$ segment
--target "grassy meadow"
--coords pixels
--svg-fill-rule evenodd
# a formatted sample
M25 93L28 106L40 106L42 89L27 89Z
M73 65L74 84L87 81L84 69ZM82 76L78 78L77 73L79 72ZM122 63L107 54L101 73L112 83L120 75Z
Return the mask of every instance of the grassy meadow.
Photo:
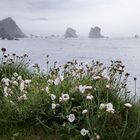
M111 61L110 66L104 66L100 61L93 61L89 63L83 63L76 60L70 61L59 67L56 62L54 64L50 69L49 64L49 56L47 56L46 68L46 72L42 72L37 64L32 65L32 69L29 69L30 61L27 54L18 57L17 54L7 54L5 48L2 48L0 54L0 140L140 140L140 109L139 102L134 100L135 99L128 90L127 85L127 80L130 74L125 72L125 68L121 61Z

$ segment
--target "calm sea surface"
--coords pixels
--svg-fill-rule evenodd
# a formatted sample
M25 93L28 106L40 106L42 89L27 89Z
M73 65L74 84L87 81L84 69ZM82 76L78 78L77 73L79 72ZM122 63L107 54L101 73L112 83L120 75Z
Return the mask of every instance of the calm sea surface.
M137 77L137 94L139 94L140 96L140 39L84 39L73 39L53 38L49 38L47 39L22 39L19 41L12 41L0 40L0 48L4 47L7 48L7 53L13 53L13 52L19 55L26 53L30 56L31 60L31 63L37 63L42 67L40 68L45 69L46 64L45 63L46 55L50 55L50 63L52 63L56 60L60 65L69 60L76 59L77 59L81 61L88 62L92 60L99 60L105 64L105 65L109 65L110 64L110 60L122 60L124 64L126 67L127 72L128 72L132 75L129 79L129 86L133 94L134 90L134 86L133 77Z

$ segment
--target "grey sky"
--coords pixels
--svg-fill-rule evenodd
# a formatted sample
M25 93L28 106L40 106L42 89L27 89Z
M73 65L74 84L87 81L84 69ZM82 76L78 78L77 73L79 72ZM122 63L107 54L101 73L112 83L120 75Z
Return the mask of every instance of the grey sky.
M102 29L102 33L108 36L130 36L136 34L140 34L140 0L0 0L0 19L2 19L9 16L16 20L17 23L22 29L25 33L30 33L43 35L54 34L64 34L66 28L70 26L76 29L78 34L83 35L87 35L91 26L99 25Z

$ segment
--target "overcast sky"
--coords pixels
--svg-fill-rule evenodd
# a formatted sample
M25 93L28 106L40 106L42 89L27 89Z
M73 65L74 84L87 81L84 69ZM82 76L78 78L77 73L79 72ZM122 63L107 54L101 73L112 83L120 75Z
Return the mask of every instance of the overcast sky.
M63 35L67 27L71 27L77 30L77 34L84 35L88 35L91 26L100 26L102 29L102 34L109 36L130 36L136 34L140 34L140 0L0 0L0 19L8 17L12 17L17 23L25 33L29 34L30 33L41 35L59 34Z

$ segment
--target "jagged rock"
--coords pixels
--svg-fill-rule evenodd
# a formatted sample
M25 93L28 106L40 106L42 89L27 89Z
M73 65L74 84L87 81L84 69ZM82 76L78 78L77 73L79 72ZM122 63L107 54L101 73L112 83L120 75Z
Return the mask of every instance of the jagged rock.
M64 38L77 38L79 36L76 34L76 30L73 29L69 27L68 29L67 27L67 29L64 36L66 37Z
M135 35L134 38L139 38L139 36L137 35Z
M0 36L3 41L5 39L10 40L14 40L14 37L10 36L5 30L6 29L2 28L0 30Z
M91 26L91 29L89 33L89 38L103 38L103 37L100 32L101 32L101 29L100 28L96 26L97 27L93 28Z
M15 21L11 18L10 17L3 20L0 21L0 36L2 39L5 38L9 40L13 40L15 38L22 38L26 37L26 36L17 25Z
M52 33L51 37L55 37L54 33L53 35Z

